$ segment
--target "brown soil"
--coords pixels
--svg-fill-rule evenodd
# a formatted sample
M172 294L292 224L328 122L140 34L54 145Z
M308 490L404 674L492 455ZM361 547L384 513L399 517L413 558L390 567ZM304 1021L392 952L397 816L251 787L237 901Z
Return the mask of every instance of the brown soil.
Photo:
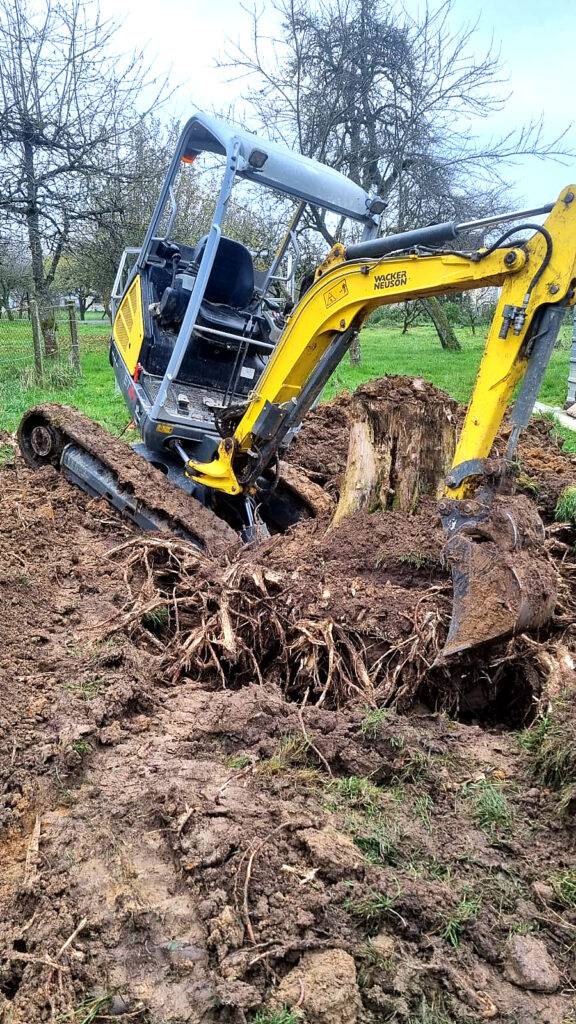
M312 520L234 560L212 560L172 537L141 535L106 506L74 489L49 468L32 474L17 459L0 470L3 653L0 687L0 1019L3 1024L37 1024L41 1021L235 1024L259 1018L267 1024L366 1024L500 1020L510 1024L566 1024L576 1018L574 945L576 910L559 896L555 881L574 864L574 818L559 813L558 796L536 781L514 731L573 683L574 535L551 524L552 494L575 482L575 461L555 444L546 425L533 424L519 448L522 470L535 486L548 533L549 558L561 581L555 620L542 630L431 668L446 635L451 603L451 580L438 561L443 541L434 503L424 502L419 515L363 512L328 533L326 521ZM288 456L336 496L346 458L348 398L313 411ZM539 992L520 970L524 939L543 941L549 965ZM293 1018L270 1014L283 1005L297 1006Z

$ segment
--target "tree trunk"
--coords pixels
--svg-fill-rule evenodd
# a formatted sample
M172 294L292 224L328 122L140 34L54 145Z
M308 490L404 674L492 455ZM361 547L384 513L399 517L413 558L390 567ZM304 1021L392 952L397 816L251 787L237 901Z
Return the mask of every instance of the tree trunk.
M55 319L53 310L49 308L50 298L45 277L41 230L37 197L37 185L34 161L34 151L30 140L26 139L23 144L23 160L26 182L27 211L26 216L31 257L32 283L32 293L37 305L44 342L45 353L47 357L55 356L58 351Z
M431 296L420 300L423 307L432 320L443 348L447 350L456 351L461 351L461 346L454 331L449 323L441 304L436 297Z
M338 505L332 525L337 525L343 518L359 510L397 509L416 511L421 495L431 495L437 499L441 497L456 447L456 417L457 403L432 385L418 378L388 377L361 386L354 394L351 409L352 421L347 464Z
M42 293L38 298L39 311L41 328L44 341L45 356L49 358L55 358L58 354L57 325L54 307L49 305L50 298L46 293Z
M360 340L358 334L356 334L353 339L349 350L350 366L362 365L362 356Z
M0 316L2 307L4 308L8 321L14 321L14 312L10 305L10 292L5 292L2 296L0 303Z

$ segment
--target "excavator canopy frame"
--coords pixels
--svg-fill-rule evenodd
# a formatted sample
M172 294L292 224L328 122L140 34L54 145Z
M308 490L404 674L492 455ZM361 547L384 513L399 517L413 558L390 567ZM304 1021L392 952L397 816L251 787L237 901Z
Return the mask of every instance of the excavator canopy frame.
M128 251L124 252L114 288L112 310L115 327L120 308L131 286L147 265L154 243L161 237L168 240L177 212L174 184L182 163L192 163L203 152L223 156L223 174L212 221L190 301L180 328L171 357L152 405L144 412L149 421L177 423L178 415L166 412L166 400L171 383L176 380L186 353L215 259L235 179L243 179L281 195L300 201L284 241L274 259L266 279L266 288L276 271L304 208L309 205L362 224L362 239L367 240L375 236L378 228L378 215L385 205L375 196L371 195L339 172L270 140L263 139L241 128L198 111L187 122L180 136L145 237L132 269L125 274ZM167 226L162 233L161 226L169 203L171 209Z

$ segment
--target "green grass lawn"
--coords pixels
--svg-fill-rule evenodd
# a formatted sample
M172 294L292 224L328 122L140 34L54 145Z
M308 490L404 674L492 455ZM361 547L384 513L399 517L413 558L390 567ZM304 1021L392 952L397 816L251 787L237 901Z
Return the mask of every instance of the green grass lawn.
M51 401L73 405L96 420L113 433L119 433L127 424L129 417L121 395L115 392L114 376L108 359L109 323L92 321L79 325L79 334L83 372L81 376L77 376L69 369L67 355L63 356L53 368L47 360L46 366L47 382L42 386L34 385L30 339L23 332L29 330L20 324L8 324L3 320L0 324L0 429L10 432L15 430L23 413L32 406L44 401Z
M22 346L20 326L0 322L0 429L15 431L23 411L42 401L55 401L74 405L114 433L119 433L128 423L128 414L121 396L115 392L113 375L108 359L109 324L92 319L79 327L83 369L82 377L69 379L67 387L28 386L30 375L30 356ZM344 389L353 390L363 381L389 373L425 377L461 402L467 401L472 389L485 342L485 330L479 330L475 336L467 329L457 329L463 350L458 353L443 351L432 326L415 326L404 336L397 327L377 327L365 329L362 334L362 365L351 367L347 356L326 386L323 398L329 400ZM562 406L566 398L570 336L564 324L561 348L554 350L539 398L547 404ZM558 429L572 451L576 451L576 434Z
M442 350L434 328L428 325L415 327L403 336L399 328L367 328L361 334L362 366L351 367L347 358L340 365L327 385L325 396L330 399L345 388L352 390L365 380L388 373L423 377L449 393L460 402L468 402L481 359L486 337L485 332L478 332L474 336L469 329L458 328L457 334L462 346L461 353ZM568 347L553 351L539 399L547 404L562 406L566 398L567 382L570 351Z

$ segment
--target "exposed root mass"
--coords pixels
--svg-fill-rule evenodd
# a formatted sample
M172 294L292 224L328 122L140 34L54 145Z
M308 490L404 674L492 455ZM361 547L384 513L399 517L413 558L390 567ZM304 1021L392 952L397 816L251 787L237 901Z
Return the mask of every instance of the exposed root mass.
M433 669L444 642L451 608L451 582L439 561L443 540L433 501L424 501L418 514L363 511L329 531L329 518L312 520L239 555L206 556L175 537L139 534L106 506L73 489L50 468L35 474L8 460L0 472L3 672L0 683L0 1022L35 1024L48 1021L226 1024L278 1020L281 1009L308 1024L445 1024L497 1019L507 1024L565 1024L575 1018L574 742L575 597L574 527L552 522L558 493L575 480L574 462L557 447L546 425L534 424L520 446L521 483L544 515L549 558L561 581L554 621L538 633L520 636ZM290 452L290 459L336 498L346 459L348 398L313 412Z

